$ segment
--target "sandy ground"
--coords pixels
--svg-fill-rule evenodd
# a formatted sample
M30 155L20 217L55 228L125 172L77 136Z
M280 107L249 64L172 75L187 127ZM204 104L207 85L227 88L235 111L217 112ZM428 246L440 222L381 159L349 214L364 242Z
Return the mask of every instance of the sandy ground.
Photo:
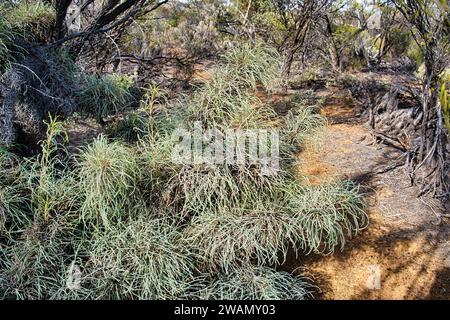
M400 154L393 149L375 144L358 115L357 111L352 108L344 94L327 92L327 101L321 112L329 119L329 125L320 139L321 145L320 149L309 146L299 154L299 172L309 177L310 184L317 184L336 179L350 179L361 184L361 192L366 199L370 223L369 227L354 238L350 239L342 252L338 251L329 256L312 256L288 259L282 269L293 270L299 266L304 266L321 290L314 296L319 299L450 299L450 220L437 219L443 208L434 199L417 199L418 188L410 186L408 177L402 167L382 173L387 166L397 160Z

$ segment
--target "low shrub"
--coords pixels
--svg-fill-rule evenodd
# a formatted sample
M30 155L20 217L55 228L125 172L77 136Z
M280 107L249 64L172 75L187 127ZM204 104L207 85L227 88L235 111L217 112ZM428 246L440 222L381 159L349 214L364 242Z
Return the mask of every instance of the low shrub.
M91 222L109 227L112 221L116 221L131 216L135 210L133 208L138 197L137 183L140 173L140 169L136 155L131 149L119 142L109 142L106 137L101 136L84 149L79 156L77 164L78 172L79 189L82 193L81 218L84 222Z
M292 213L292 219L290 223L298 227L298 232L302 233L302 238L305 242L301 245L302 249L308 253L312 252L319 253L332 253L338 245L342 250L346 242L346 237L351 237L363 229L368 226L368 217L364 210L364 202L358 191L357 187L352 183L348 181L343 181L332 184L306 188L295 185L291 185L289 205L289 209Z
M311 291L313 288L308 279L300 276L294 276L285 272L279 272L267 267L246 266L232 273L219 276L218 278L213 280L206 286L198 291L197 296L201 299L226 300L302 300L312 296Z
M32 219L32 214L30 206L30 197L27 189L26 176L18 158L4 149L0 149L0 238L5 237L11 237L14 233L21 232L29 224Z
M193 279L196 256L185 247L180 244L180 234L174 226L164 219L149 219L144 216L126 224L118 224L106 232L98 234L94 237L94 241L90 250L90 257L86 267L89 271L88 279L92 279L92 284L95 289L95 298L108 299L175 299L184 295Z
M74 226L64 215L51 220L47 226L34 222L24 233L22 239L6 246L0 246L0 256L2 256L0 264L0 297L11 299L60 299L65 298L65 294L67 287L67 270L74 258L73 252L77 249L71 246L71 242L76 242L77 237L73 234Z
M104 117L116 114L121 111L129 109L133 102L133 95L131 91L133 80L131 77L116 74L94 75L87 75L84 76L81 90L78 96L79 106L84 112L94 115L98 121L102 121Z

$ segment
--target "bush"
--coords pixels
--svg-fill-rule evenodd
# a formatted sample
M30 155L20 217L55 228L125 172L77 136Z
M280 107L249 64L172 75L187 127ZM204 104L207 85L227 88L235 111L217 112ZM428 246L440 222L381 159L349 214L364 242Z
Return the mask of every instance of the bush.
M174 145L170 135L180 126L193 128L196 120L219 129L252 129L267 128L281 130L281 148L292 156L298 148L325 123L313 108L321 103L320 99L309 93L296 97L287 116L280 121L271 109L253 96L256 89L268 90L279 78L274 78L280 68L276 54L259 46L255 50L245 45L241 48L233 47L225 57L213 80L204 84L187 102L187 108L169 108L166 113L156 109L154 90L142 105L142 112L131 113L120 124L107 128L112 136L128 141L137 140L133 147L121 141L111 141L102 135L80 151L74 164L66 158L60 143L65 140L61 123L51 117L40 157L32 158L19 171L14 161L5 156L1 158L0 174L7 179L0 181L0 216L7 232L20 232L20 236L2 238L0 256L0 290L3 297L38 299L173 299L177 298L240 299L302 299L308 296L310 286L305 279L271 269L285 262L288 251L330 253L368 223L361 199L354 185L340 184L307 188L297 182L286 166L273 175L263 175L262 165L174 163L171 158ZM131 82L111 76L87 76L80 98L84 109L95 114L99 120L128 106ZM26 195L24 204L9 196L17 190Z
M275 50L256 42L256 43L247 42L238 44L232 43L230 48L226 52L223 57L223 62L224 68L227 68L227 73L243 86L251 89L256 90L258 84L262 85L264 89L269 90L282 84L283 59Z
M298 189L298 186L292 185L291 198L289 202L290 211L293 213L291 223L297 226L305 242L301 245L306 252L325 253L332 253L338 245L342 250L346 242L346 237L350 237L357 233L368 225L368 217L364 210L364 203L362 198L358 193L358 189L351 182L343 181L335 184L306 188Z
M344 182L333 185L310 188L303 187L296 182L287 180L274 185L271 191L263 190L248 198L242 197L236 201L235 206L223 207L217 206L215 211L203 212L194 217L186 230L186 239L205 259L203 268L212 272L222 271L228 272L248 263L254 263L259 266L266 265L277 265L284 262L289 248L293 248L297 252L331 253L339 245L343 248L347 237L351 237L366 226L368 222L367 216L363 209L364 205L354 186L348 183Z
M294 110L290 110L284 118L284 125L280 134L281 136L282 144L280 152L287 158L296 157L295 151L298 151L299 147L303 145L306 141L306 140L315 138L323 128L326 123L326 119L315 111L315 107L298 107Z
M145 216L125 224L118 224L106 232L96 235L90 253L90 257L87 266L95 293L95 298L108 299L173 299L181 297L186 291L193 280L194 264L196 257L184 246L179 243L180 235L176 228L166 220L149 220Z
M51 29L55 22L56 14L53 8L47 3L40 1L32 1L35 3L29 3L22 1L17 4L12 6L3 5L0 10L5 19L9 24L11 29L19 36L23 39L30 42L44 42L49 39L49 35L51 34Z
M298 276L293 276L285 272L278 272L270 268L262 267L246 266L230 274L222 275L197 292L197 296L201 299L226 300L302 300L311 296L310 290L314 287L308 283L308 279Z
M74 259L73 255L68 253L74 250L70 243L77 240L73 232L73 226L63 215L51 221L49 225L45 226L35 223L26 230L21 240L4 247L0 247L0 296L4 298L25 299L58 299L65 298L64 292L66 291L67 271L68 267Z
M206 167L193 165L195 166L183 166L175 173L165 186L162 197L166 204L176 206L177 210L183 217L218 212L242 209L243 212L246 205L254 201L261 200L261 196L269 196L271 192L275 192L277 185L283 181L281 175L277 175L267 176L262 174L261 167L257 166L250 168L239 166L215 165Z
M54 116L59 115L64 117L73 113L76 108L74 97L78 87L76 80L76 67L70 55L63 51L45 50L39 46L29 49L30 53L16 63L1 77L0 88L2 95L0 99L0 122L2 126L0 133L0 145L10 145L15 142L19 133L22 135L21 139L27 142L30 148L36 147L39 140L44 137L46 127L43 122L50 115Z
M86 113L94 115L98 121L102 121L104 117L116 114L121 111L127 110L133 104L133 95L131 91L133 80L131 77L115 74L100 75L102 76L92 75L84 75L83 84L78 98L79 100L79 107Z
M55 118L50 117L49 122L46 122L47 127L46 138L40 143L41 147L41 153L34 159L27 161L26 170L28 186L31 196L31 200L35 221L43 221L46 223L53 217L63 212L70 213L74 202L77 200L77 193L75 181L73 175L69 171L67 167L66 159L62 159L61 152L64 151L64 143L68 141L62 122Z
M105 133L111 138L116 139L120 139L127 142L133 142L138 140L145 135L148 134L147 126L148 122L148 118L144 114L140 112L134 112L125 116L125 118L119 120L107 125L105 129Z
M233 44L224 56L222 61L212 80L205 82L188 102L188 106L192 121L202 121L207 124L220 125L225 127L254 128L267 127L275 114L273 110L262 104L260 100L253 95L259 85L268 90L281 83L281 76L282 70L281 59L276 52L265 48L257 43L254 48L249 44Z
M83 150L79 157L77 166L78 170L79 189L82 193L81 218L84 222L91 222L109 227L112 221L116 222L121 219L131 216L134 211L133 207L138 196L137 183L140 173L140 169L136 155L132 150L119 142L110 142L103 136L101 136Z
M32 216L30 208L30 199L28 191L27 193L26 177L18 159L12 154L5 150L0 148L0 237L10 237L15 233L22 231L30 223Z
M293 239L296 235L294 231L295 226L290 224L289 217L281 212L274 211L270 208L253 208L243 214L229 213L223 210L200 215L194 218L186 231L186 241L197 250L198 254L204 258L203 268L214 274L223 272L228 273L232 272L238 273L243 265L253 262L258 266L269 265L277 265L285 259L290 244L295 246L297 239Z

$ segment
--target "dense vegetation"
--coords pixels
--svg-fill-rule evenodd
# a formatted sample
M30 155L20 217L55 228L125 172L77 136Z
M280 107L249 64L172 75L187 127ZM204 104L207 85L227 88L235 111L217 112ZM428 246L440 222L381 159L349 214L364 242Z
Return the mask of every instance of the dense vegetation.
M331 83L350 90L353 99L362 105L374 135L382 142L403 150L411 171L412 182L422 184L422 194L432 194L445 202L449 196L449 157L450 107L448 95L449 69L449 9L446 1L380 1L370 6L354 1L305 0L301 1L159 1L155 0L83 1L79 29L73 31L66 22L73 1L0 1L0 298L21 299L302 299L312 297L316 286L307 276L279 271L289 255L331 254L369 224L359 186L348 180L313 186L295 170L297 155L307 143L314 144L327 121L318 111L324 101L309 89ZM279 131L279 168L275 175L263 175L261 165L176 163L171 156L176 143L171 136L179 128L195 130L197 123L222 131L267 129ZM406 86L388 88L378 83L356 79L348 73L365 68L398 72L411 76ZM80 120L96 122L99 128L95 138L74 146L67 133L69 125ZM302 88L290 98L283 113L270 104L274 92L286 92L287 88ZM198 81L194 73L205 60L214 63L208 79ZM375 15L380 21L375 27L372 23Z

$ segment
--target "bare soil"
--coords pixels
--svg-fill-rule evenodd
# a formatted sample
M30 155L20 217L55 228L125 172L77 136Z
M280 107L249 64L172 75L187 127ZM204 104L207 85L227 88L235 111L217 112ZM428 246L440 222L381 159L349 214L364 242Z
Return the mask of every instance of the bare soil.
M389 147L375 144L357 110L344 92L325 90L320 93L326 97L326 102L321 111L329 120L328 126L320 139L320 148L309 145L299 155L298 172L309 177L309 183L314 185L337 179L350 179L360 184L361 192L365 196L370 222L369 227L347 243L345 249L328 256L311 255L306 257L290 256L283 266L285 270L292 271L301 266L314 277L315 282L321 289L314 297L318 299L450 299L450 221L439 217L445 210L437 200L428 198L417 198L418 188L410 185L407 173L403 167L387 170L391 164L397 162L401 156L398 151Z

